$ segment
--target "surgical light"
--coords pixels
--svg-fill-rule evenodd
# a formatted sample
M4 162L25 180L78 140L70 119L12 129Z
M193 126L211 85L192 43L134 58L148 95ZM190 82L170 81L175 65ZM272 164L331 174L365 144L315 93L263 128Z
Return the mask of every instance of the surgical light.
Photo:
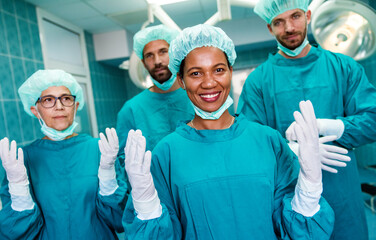
M345 0L329 0L320 5L312 14L312 32L316 40L322 48L350 56L356 60L362 60L372 55L376 49L376 15L375 11L362 2Z

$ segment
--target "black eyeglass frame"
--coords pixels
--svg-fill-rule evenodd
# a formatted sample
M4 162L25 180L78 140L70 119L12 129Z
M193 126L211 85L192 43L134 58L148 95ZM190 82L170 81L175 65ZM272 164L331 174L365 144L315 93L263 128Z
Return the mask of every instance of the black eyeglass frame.
M71 95L65 94L59 97L57 97L50 95L43 96L38 98L35 104L39 103L37 102L41 103L41 106L45 108L51 108L55 107L57 100L59 100L62 105L66 107L70 107L74 105L76 100L76 96L75 95ZM51 107L47 107L43 106L42 102L40 101L44 98L46 98L47 97L55 99L54 103ZM64 97L73 97L73 100L72 105L66 106L68 105L66 105L61 101L61 97L62 98Z

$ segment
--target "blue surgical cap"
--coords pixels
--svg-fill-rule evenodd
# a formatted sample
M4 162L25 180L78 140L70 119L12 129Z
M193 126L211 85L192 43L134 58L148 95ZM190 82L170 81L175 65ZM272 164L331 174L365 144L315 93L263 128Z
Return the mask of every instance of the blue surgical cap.
M156 25L158 26L149 27L141 30L135 34L134 39L133 48L137 56L141 59L143 59L143 50L144 48L149 42L157 40L165 40L168 44L179 34L179 30L169 28L164 25Z
M208 25L201 24L195 26L184 29L175 39L171 42L169 50L169 68L172 74L177 74L179 71L181 63L190 52L195 49L205 46L210 46L218 48L224 52L227 56L231 66L234 64L236 57L235 47L233 42L226 34L222 29Z
M52 86L64 86L68 88L72 95L76 96L76 101L80 103L78 109L78 111L82 109L84 105L84 101L83 92L81 87L72 75L62 70L39 70L31 75L21 86L18 90L19 95L24 107L24 111L31 116L35 117L31 111L30 107L35 105L42 92Z
M267 22L269 24L271 23L274 18L280 14L285 12L289 10L297 9L301 9L305 12L308 10L309 0L260 0L256 5L254 9L254 12Z

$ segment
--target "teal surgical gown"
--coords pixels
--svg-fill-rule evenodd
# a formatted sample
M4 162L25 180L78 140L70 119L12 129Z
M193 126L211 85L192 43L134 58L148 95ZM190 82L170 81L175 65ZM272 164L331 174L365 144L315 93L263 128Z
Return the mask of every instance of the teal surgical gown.
M194 116L194 111L185 91L180 88L172 92L162 94L153 92L151 92L148 88L133 98L126 102L118 114L116 129L119 137L120 146L119 155L122 166L124 166L124 149L129 130L134 129L140 129L144 137L145 135L148 150L152 150L159 141L164 137L175 130L178 121L192 119Z
M24 159L30 182L30 189L35 205L32 210L14 211L11 207L7 181L5 180L0 192L3 208L0 212L0 239L57 239L117 239L115 231L122 232L123 228L121 220L127 198L127 191L124 179L124 172L117 171L117 180L119 187L112 195L105 196L99 195L99 186L98 171L100 156L98 145L98 140L84 134L61 141L37 140L24 148ZM120 170L118 163L117 169Z
M183 123L171 134L159 142L153 152L151 171L154 179L154 183L162 205L162 214L159 218L141 221L136 216L130 199L128 202L123 219L124 228L129 239L247 239L328 239L331 233L334 222L334 214L331 208L323 198L320 199L320 209L313 217L306 217L291 210L291 203L299 170L299 165L296 157L291 151L279 133L271 128L247 121L244 116L239 116L229 129L221 130L196 130Z
M284 136L286 130L294 120L293 112L299 109L299 102L303 100L310 100L313 104L317 118L340 119L344 122L345 128L343 135L334 144L348 149L351 159L346 168L340 168L337 174L323 171L323 196L329 203L334 210L336 219L332 239L355 239L359 240L368 239L367 227L361 193L358 170L353 148L376 141L376 90L369 82L362 67L351 58L340 54L333 53L313 45L307 57L296 59L287 59L279 54L270 54L268 60L253 71L245 82L242 93L239 100L238 111L244 114L248 119L271 127L277 130Z

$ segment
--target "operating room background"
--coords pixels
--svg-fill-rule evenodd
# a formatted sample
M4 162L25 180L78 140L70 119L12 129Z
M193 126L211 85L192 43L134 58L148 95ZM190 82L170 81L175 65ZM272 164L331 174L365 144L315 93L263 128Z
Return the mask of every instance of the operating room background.
M39 69L44 69L43 57L35 6L21 0L0 0L0 138L7 137L16 141L21 147L41 137L39 122L25 113L21 102L16 91L26 78ZM128 71L96 61L94 50L93 35L85 30L85 37L90 73L98 131L103 132L106 127L115 127L118 112L126 100L130 99L142 90L134 85L130 79ZM269 52L275 51L276 45L273 40L246 46L237 47L238 58L233 68L239 71L254 68L266 60ZM376 144L371 144L357 149L358 160L361 167L376 164ZM358 62L364 67L370 82L376 86L376 53L371 58ZM373 221L370 231L376 231L376 220ZM4 175L4 170L0 166L0 180ZM311 35L310 40L314 41ZM376 236L374 232L372 237Z

